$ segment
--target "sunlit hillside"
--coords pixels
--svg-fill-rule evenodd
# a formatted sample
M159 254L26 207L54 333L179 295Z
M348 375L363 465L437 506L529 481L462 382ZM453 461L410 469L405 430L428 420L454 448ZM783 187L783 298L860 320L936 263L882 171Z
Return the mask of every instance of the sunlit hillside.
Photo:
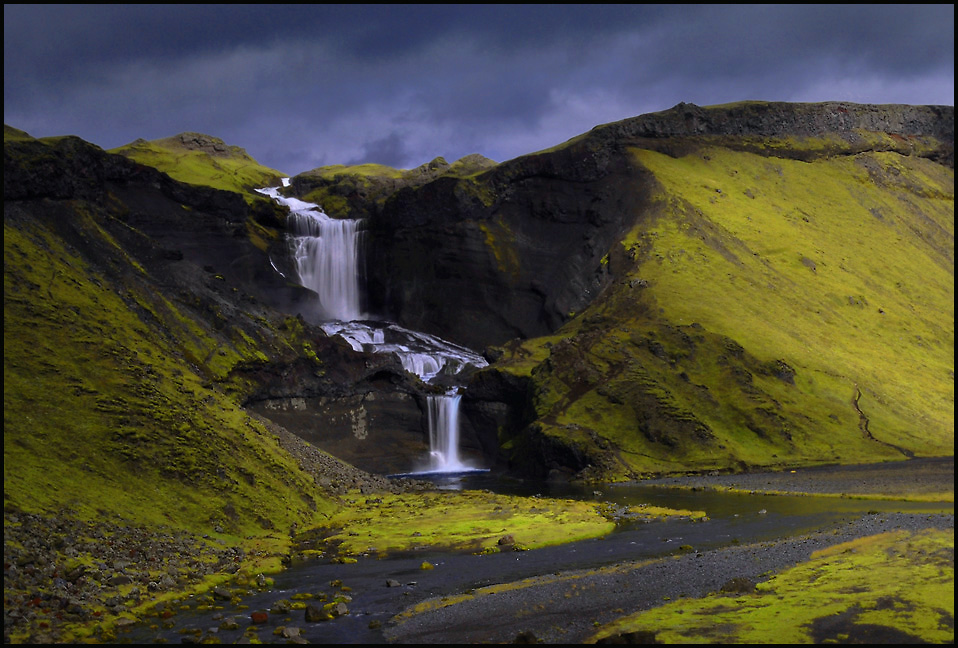
M169 174L175 179L192 184L204 185L248 195L254 189L278 185L280 179L287 176L282 172L262 166L240 147L227 145L218 138L196 133L183 133L179 135L150 141L140 139L109 152L125 156Z
M821 142L797 140L787 146L816 152L805 161L699 142L685 154L672 156L639 147L631 148L632 159L654 177L648 209L604 260L617 281L554 336L506 346L499 368L534 378L536 425L543 434L566 440L588 453L597 473L627 477L665 470L707 470L733 467L870 462L954 453L954 170L924 158L889 151L819 156ZM516 455L525 446L516 438Z
M8 510L40 511L71 510L82 518L94 517L195 529L216 527L229 536L261 535L310 520L319 512L337 507L276 443L275 436L237 407L232 391L243 388L229 377L233 368L275 357L302 355L302 329L296 320L265 322L250 314L213 329L206 308L199 300L162 289L169 276L153 276L131 244L142 237L122 225L127 207L117 200L99 202L80 200L46 202L42 213L19 203L4 203L4 504ZM38 141L13 131L5 146L8 159L17 154L23 161L83 154L89 146L55 138ZM16 139L24 148L8 147Z

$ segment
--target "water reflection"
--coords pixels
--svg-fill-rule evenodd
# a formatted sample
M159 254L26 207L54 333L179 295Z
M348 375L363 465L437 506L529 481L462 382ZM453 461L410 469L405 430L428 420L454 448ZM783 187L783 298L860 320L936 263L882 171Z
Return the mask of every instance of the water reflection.
M756 543L827 528L870 512L954 513L953 503L917 503L790 495L766 495L707 490L689 490L634 484L599 487L566 483L511 480L486 471L429 476L437 487L446 490L490 490L501 494L606 501L619 505L649 504L654 506L707 512L708 521L675 520L625 523L607 537L523 552L480 555L449 554L434 550L382 559L366 557L351 565L316 561L295 564L276 577L273 590L249 595L238 604L224 602L214 611L191 605L183 606L166 626L138 624L119 633L116 643L198 642L207 643L250 643L250 612L273 610L278 600L294 601L302 593L334 592L336 582L349 587L349 615L324 623L304 623L302 611L268 615L269 621L252 635L256 643L291 643L281 632L285 626L295 626L306 643L333 643L386 644L381 628L398 612L425 598L456 594L479 586L513 581L542 574L667 556L685 544L701 551L733 544ZM224 619L236 619L240 626L233 630L223 628ZM434 570L421 570L423 560L436 565Z

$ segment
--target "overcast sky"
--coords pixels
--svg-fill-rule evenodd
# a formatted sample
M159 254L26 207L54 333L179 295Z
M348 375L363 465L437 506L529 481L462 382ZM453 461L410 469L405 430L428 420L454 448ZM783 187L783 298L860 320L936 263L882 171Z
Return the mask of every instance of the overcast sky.
M260 163L291 175L325 165L374 162L409 169L441 155L450 162L474 152L499 162L556 145L601 124L672 107L681 101L709 105L744 100L807 102L830 101L954 105L954 5L303 5L4 5L4 123L39 137L70 134L110 150L139 138L156 139L194 130L244 148Z

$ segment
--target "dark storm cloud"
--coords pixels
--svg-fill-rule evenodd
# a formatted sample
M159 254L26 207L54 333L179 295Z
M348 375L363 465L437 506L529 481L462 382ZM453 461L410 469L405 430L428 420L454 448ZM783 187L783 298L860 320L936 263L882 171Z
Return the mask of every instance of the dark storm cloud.
M292 174L325 164L371 161L409 169L440 155L452 161L471 152L502 160L557 144L598 124L667 108L682 100L704 105L749 99L788 101L844 100L865 103L953 103L954 6L940 5L4 5L4 121L37 136L74 134L109 149L139 138L154 139L189 130L210 134L247 149L259 162Z

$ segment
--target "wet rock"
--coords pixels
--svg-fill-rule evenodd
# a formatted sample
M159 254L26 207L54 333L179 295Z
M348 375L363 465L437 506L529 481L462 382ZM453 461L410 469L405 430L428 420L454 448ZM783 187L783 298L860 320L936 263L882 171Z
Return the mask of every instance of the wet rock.
M735 577L726 582L721 588L721 591L725 593L751 593L755 591L756 587L756 583L749 578L741 577Z
M231 600L232 596L231 592L222 587L218 587L213 589L212 593L214 598L221 600Z
M327 621L333 618L323 607L313 604L308 604L305 608L305 621L310 623Z

